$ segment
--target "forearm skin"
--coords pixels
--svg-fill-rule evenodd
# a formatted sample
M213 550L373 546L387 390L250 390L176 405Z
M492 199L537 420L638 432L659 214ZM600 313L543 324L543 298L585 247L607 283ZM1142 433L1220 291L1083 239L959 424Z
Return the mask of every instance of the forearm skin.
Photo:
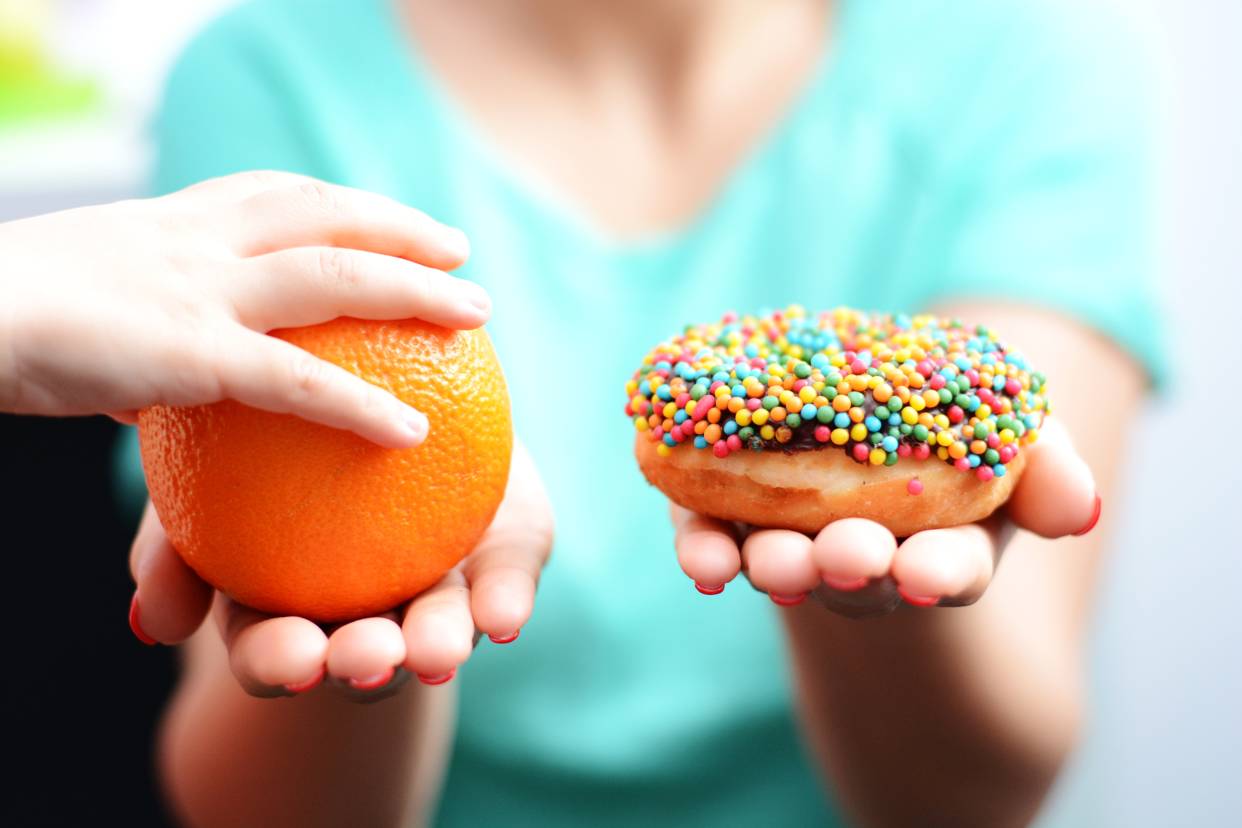
M295 698L263 699L246 696L229 671L223 645L210 622L187 646L186 673L165 717L159 743L161 772L169 804L182 823L196 828L266 826L387 828L425 823L438 795L453 729L455 698L453 686L431 688L412 680L394 697L367 706L346 701L322 685Z

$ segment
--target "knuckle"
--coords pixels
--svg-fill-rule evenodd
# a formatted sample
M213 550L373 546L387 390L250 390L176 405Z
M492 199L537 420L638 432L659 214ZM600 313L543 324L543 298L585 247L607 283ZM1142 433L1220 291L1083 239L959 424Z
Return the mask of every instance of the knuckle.
M235 183L244 185L251 184L266 187L275 186L279 181L278 174L268 170L256 170L236 173L217 180L228 183Z
M273 170L256 170L237 174L244 180L252 182L265 187L273 187L280 186L299 179L299 177L289 173Z
M238 371L234 350L228 346L224 337L201 335L190 339L180 341L166 352L162 364L168 374L177 377L176 391L171 394L166 394L164 402L168 404L192 404L202 401L214 402L232 395L238 391Z
M291 180L290 174L269 170L254 170L234 173L205 180L186 188L187 191L218 192L226 194L232 192L248 193L254 190L265 190L289 184Z
M345 189L317 180L310 180L299 184L296 189L302 201L314 212L331 217L339 217L345 215L348 211L348 200Z
M350 251L340 248L323 248L318 255L317 267L321 275L325 280L327 287L339 290L351 291L359 287L362 280L361 273L356 259Z
M289 367L289 379L291 387L302 397L313 397L322 393L331 386L330 372L327 365L318 359L308 355L294 360Z
M202 218L190 212L179 210L172 210L149 214L144 217L154 232L153 237L159 239L183 239L188 235L194 233L200 229Z
M442 304L446 298L445 293L445 280L452 277L426 268L419 267L414 269L414 277L410 283L415 296L425 303L431 305Z

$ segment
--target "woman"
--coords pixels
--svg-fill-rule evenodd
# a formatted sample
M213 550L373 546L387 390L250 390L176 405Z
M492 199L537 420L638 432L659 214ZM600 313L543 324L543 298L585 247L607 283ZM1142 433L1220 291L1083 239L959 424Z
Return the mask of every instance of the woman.
M160 190L242 169L279 168L385 194L467 231L474 254L460 274L487 287L497 308L489 327L512 387L515 422L557 513L557 546L521 640L503 648L485 642L459 671L460 714L435 824L576 825L1026 824L1035 812L1076 734L1082 705L1080 649L1100 533L1052 545L1033 534L1057 537L1091 529L1098 491L1107 498L1128 415L1158 357L1147 289L1141 114L1128 61L1106 21L1057 2L561 2L263 0L232 12L199 38L173 75L160 128ZM619 388L647 347L691 320L788 303L934 310L994 325L1052 378L1058 417L1079 446L1053 424L1039 447L1049 485L1021 484L1008 516L1030 533L975 526L918 535L899 546L885 531L751 534L740 550L730 527L668 508L635 472L626 423L595 403ZM281 704L249 698L237 687L217 631L209 624L197 635L163 735L164 774L176 810L191 824L392 824L432 808L446 751L443 693L412 685L381 704L359 708L321 689ZM414 604L404 622L343 627L328 642L305 624L217 604L234 672L253 695L284 694L326 667L338 686L365 684L397 665L437 680L467 658L473 626L503 641L529 616L549 528L533 482L484 554L512 556L508 582L473 583L467 568ZM829 582L892 577L911 595L969 608L901 608L879 619L851 620L882 609L833 590ZM746 562L752 584L704 598L674 566L672 548L684 573L708 588L728 582ZM822 600L779 611L762 595L813 592ZM505 617L479 612L470 595L484 588ZM135 553L166 543L149 520ZM287 654L313 639L313 657L292 666Z

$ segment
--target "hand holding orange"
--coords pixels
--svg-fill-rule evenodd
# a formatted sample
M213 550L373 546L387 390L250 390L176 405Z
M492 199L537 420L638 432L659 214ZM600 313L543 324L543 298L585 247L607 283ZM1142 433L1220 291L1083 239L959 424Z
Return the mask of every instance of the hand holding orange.
M138 416L143 462L153 503L174 547L201 578L244 604L271 613L331 622L363 617L390 609L430 586L472 550L492 520L504 495L513 443L508 394L494 350L484 330L454 331L417 320L371 321L342 318L319 325L272 333L381 387L427 415L431 429L425 442L411 450L384 449L355 435L287 415L257 410L232 401L187 408L153 406Z

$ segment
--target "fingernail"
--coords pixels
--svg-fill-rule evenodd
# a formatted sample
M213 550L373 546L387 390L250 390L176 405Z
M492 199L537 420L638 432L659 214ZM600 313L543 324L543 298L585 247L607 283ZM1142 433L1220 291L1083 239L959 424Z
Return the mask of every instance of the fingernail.
M405 421L407 429L420 443L425 440L429 430L429 423L425 415L418 411L410 408Z
M389 667L384 671L371 677L360 679L350 678L348 682L351 688L364 691L375 689L384 685L391 679L395 671L395 667Z
M289 684L285 685L285 689L294 694L300 694L313 688L319 684L325 676L325 670L321 667L316 675L308 681L296 684Z
M476 283L463 279L458 279L458 288L461 294L471 305L480 310L487 311L491 311L491 304L490 297L486 290Z
M806 592L800 594L788 596L769 593L770 599L775 603L781 606L793 606L802 603L806 598Z
M493 636L489 634L489 638L493 643L500 644L505 644L510 643L516 640L520 633L520 629L508 636L502 637Z
M1082 536L1088 534L1096 525L1100 519L1102 508L1102 499L1098 492L1096 492L1093 513L1087 525L1081 530L1075 533L1074 536Z
M717 587L708 587L703 585L696 581L695 586L696 590L705 595L716 595L722 593L726 587L723 584Z
M897 590L905 601L913 605L924 607L928 607L936 605L939 600L939 596L924 596L913 594L898 584Z
M137 592L136 590L131 602L129 613L129 621L132 631L139 640L145 644L153 646L158 643L155 639L151 638L142 628L140 624L140 606Z
M455 676L455 668L446 673L436 676L426 676L418 674L419 681L427 685L439 685L447 682Z
M823 581L835 590L846 592L855 591L864 587L868 584L870 579L867 577L862 577L852 580L839 579L824 575L821 575Z

